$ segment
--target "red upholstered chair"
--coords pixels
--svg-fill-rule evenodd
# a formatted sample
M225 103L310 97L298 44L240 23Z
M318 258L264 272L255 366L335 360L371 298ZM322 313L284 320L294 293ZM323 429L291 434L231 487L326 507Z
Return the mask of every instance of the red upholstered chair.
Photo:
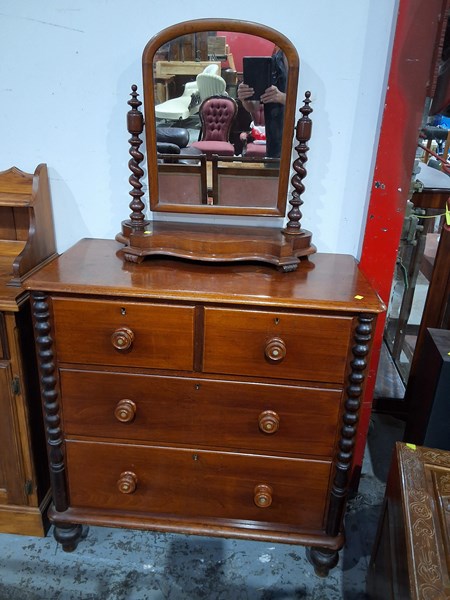
M232 98L227 96L215 95L204 100L200 106L199 111L202 128L201 127L200 141L192 143L192 147L199 149L202 153L206 154L207 159L211 159L213 154L221 156L234 156L234 147L229 141L231 127L236 117L237 111L237 102Z
M243 132L240 136L240 138L243 143L242 155L251 158L264 158L266 154L266 143L255 140L252 137L251 132ZM253 124L257 126L265 126L264 107L264 103L259 103L255 109L251 113Z

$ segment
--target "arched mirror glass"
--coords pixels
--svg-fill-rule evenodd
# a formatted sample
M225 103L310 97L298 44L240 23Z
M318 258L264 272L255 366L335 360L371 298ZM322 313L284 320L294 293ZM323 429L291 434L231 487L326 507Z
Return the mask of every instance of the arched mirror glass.
M258 24L238 21L206 19L181 23L161 32L148 42L143 55L144 102L146 141L150 190L150 206L153 211L238 215L284 216L290 171L299 63L297 52L287 38L274 30Z

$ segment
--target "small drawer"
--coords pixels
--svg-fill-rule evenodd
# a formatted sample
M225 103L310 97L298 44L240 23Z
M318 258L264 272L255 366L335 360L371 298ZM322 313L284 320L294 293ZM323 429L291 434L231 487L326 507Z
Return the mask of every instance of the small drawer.
M193 366L194 310L191 306L177 306L126 302L65 299L52 299L57 355L60 362L139 367L180 370L191 370Z
M283 385L277 385L114 373L60 370L64 427L68 435L75 435L132 440L155 444L179 444L251 450L263 453L287 453L326 457L333 455L342 390Z
M331 462L214 452L195 450L73 441L66 441L66 450L70 501L71 507L142 512L149 516L177 515L199 519L227 519L270 522L292 526L299 530L316 531L323 529L324 515L331 468Z
M204 352L203 367L205 372L276 378L285 378L305 381L342 383L344 379L353 320L349 317L341 317L258 311L210 308L205 308Z

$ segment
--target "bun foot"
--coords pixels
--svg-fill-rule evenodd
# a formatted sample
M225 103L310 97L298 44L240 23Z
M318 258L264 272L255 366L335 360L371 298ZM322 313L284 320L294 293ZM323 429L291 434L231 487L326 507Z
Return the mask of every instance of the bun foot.
M338 551L325 548L313 547L307 550L307 555L308 559L314 567L315 574L320 577L327 577L330 569L334 568L338 564L339 556Z
M61 544L63 551L68 552L73 552L77 547L79 541L87 536L88 528L78 524L76 525L70 524L68 525L55 525L54 532L54 537L57 542Z

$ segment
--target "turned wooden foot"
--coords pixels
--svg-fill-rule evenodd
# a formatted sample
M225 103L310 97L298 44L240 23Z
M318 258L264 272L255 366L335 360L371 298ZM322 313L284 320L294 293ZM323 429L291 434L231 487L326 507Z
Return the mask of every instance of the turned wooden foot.
M125 252L123 252L123 257L125 261L139 264L142 263L145 257L144 256L140 256Z
M292 272L296 270L297 270L298 266L299 263L297 262L295 263L282 265L277 267L277 270L283 272Z
M311 547L307 553L308 558L314 567L315 574L320 577L325 577L329 575L329 570L333 568L337 565L339 558L338 551L325 548L315 547Z
M63 551L67 552L71 552L75 550L80 540L85 538L88 532L88 528L78 524L76 525L69 524L65 525L55 525L54 530L54 537L57 542L61 544Z

